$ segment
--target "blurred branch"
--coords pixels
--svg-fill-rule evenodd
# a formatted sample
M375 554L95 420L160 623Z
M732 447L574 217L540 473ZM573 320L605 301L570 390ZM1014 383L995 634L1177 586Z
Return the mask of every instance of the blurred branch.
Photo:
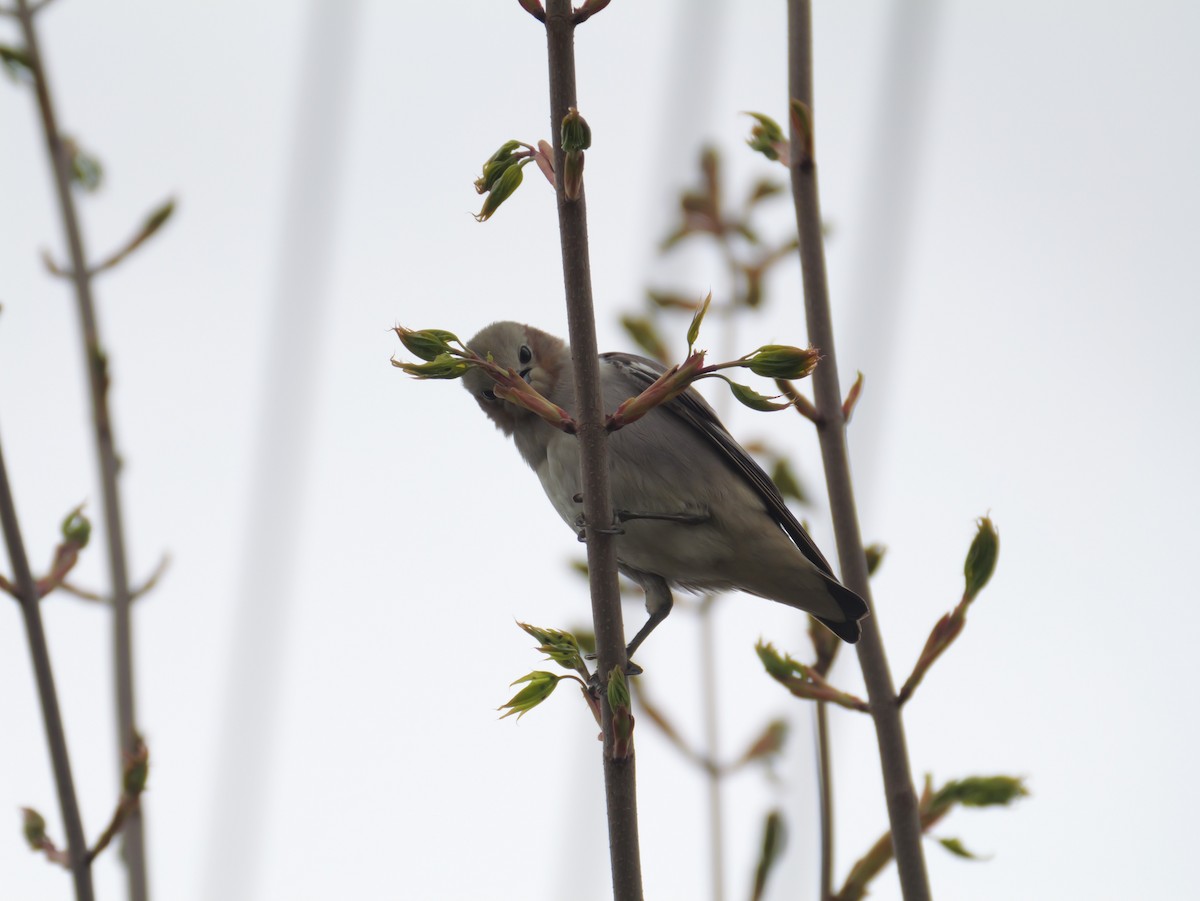
M57 122L33 16L45 3L32 4L25 0L17 0L17 11L31 68L46 148L49 158L72 272L90 391L94 434L99 467L110 575L112 583L114 657L118 742L122 754L134 754L138 748L135 725L134 684L129 582L120 497L117 483L119 467L108 403L108 378L107 357L99 337L89 271L78 217L71 191L71 159ZM142 817L140 807L129 814L125 827L124 857L129 877L130 901L145 901L148 894Z
M72 776L64 728L56 692L47 642L40 612L38 589L30 569L19 525L2 450L0 450L0 517L26 630L60 808L68 843L67 861L72 873L77 901L91 901L94 897L90 864L86 851L86 842Z
M155 568L142 584L132 589L130 595L131 601L137 600L154 589L170 565L170 558L169 554L164 554ZM82 600L104 604L112 604L111 598L102 594L86 589L64 580L58 586L64 591Z
M789 94L791 98L789 164L800 247L808 336L826 357L813 376L819 436L842 575L845 585L869 602L873 614L862 622L862 638L857 647L878 739L891 830L904 901L929 901L930 891L921 841L921 829L900 711L888 666L872 598L849 466L842 396L838 375L824 255L814 143L811 0L788 0Z
M992 806L1005 806L1028 794L1022 779L1007 776L973 777L950 781L937 791L933 791L931 778L926 776L925 785L919 801L919 822L922 833L926 833L957 806L977 807ZM890 833L885 833L853 867L841 889L833 897L833 901L859 901L867 895L867 887L893 857L893 840ZM951 840L947 847L960 856L966 856L958 842Z

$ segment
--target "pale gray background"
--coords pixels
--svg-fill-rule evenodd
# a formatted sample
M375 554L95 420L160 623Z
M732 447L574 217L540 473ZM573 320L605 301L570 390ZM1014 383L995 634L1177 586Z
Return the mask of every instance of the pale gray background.
M539 665L513 618L562 627L583 621L588 601L566 562L580 552L513 451L456 385L414 383L389 366L393 323L450 328L466 336L499 317L566 331L552 194L537 176L486 226L472 220L479 163L504 140L548 133L542 29L513 3L326 3L312 50L313 3L56 2L39 21L64 126L104 159L108 184L81 205L94 256L118 244L161 197L179 195L179 216L155 242L97 285L109 353L134 573L147 573L165 550L174 556L168 579L135 612L140 719L154 756L146 804L153 886L157 899L604 898L609 894L598 751L591 717L569 691L519 723L495 720L509 680ZM1200 8L1191 3L959 2L908 4L919 28L899 71L886 67L894 3L818 3L816 15L819 154L843 377L868 376L851 435L866 537L891 546L875 589L892 667L902 680L933 622L956 601L973 518L989 510L1003 533L1000 567L963 634L906 711L915 774L1001 773L1026 775L1034 796L1009 811L957 812L938 829L993 859L964 863L929 845L932 886L944 899L1195 897L1196 714L1190 686L1197 625L1195 499L1197 278ZM723 290L722 269L707 256L661 265L653 257L702 136L720 145L738 191L772 167L743 148L747 110L785 111L783 3L617 2L578 33L580 103L596 135L586 172L601 347L630 348L615 322L650 282ZM67 287L44 276L37 251L62 246L30 92L5 81L0 87L0 427L32 559L45 566L63 513L82 500L99 516L75 317ZM760 635L805 656L802 621L758 599L729 598L719 616L725 752L734 754L768 716L790 713L797 729L781 776L792 830L787 864L772 898L814 897L810 711L765 680L750 648ZM69 878L23 848L16 806L36 805L62 836L18 611L0 604L0 868L3 898L67 898ZM115 800L108 623L104 611L56 595L44 604L87 830L98 834ZM701 783L648 726L638 733L641 821L648 898L703 899L708 869ZM885 818L873 736L866 718L834 712L839 875L879 834ZM677 612L640 655L657 696L691 735L699 734L695 624ZM749 771L727 787L730 898L746 897L761 816L780 791ZM739 345L804 340L795 264L781 267L770 311L740 326ZM730 415L734 433L793 445L809 485L820 488L814 435L793 416ZM262 452L293 499L254 516L263 495ZM111 852L96 864L100 897L119 898L124 881ZM79 565L79 582L102 583L100 544ZM884 87L908 72L919 89L887 102ZM834 671L838 684L862 690L849 654ZM833 556L822 504L805 513ZM871 897L898 897L890 868ZM772 210L778 235L789 226L783 204ZM0 40L16 42L14 23L0 20Z

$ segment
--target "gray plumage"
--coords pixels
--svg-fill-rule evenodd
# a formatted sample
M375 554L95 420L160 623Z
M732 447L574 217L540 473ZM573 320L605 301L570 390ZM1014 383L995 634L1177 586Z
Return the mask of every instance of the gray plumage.
M645 589L649 620L629 645L630 655L672 608L671 584L694 590L740 590L808 611L848 643L859 640L859 621L868 611L863 599L837 582L829 565L788 508L768 476L726 430L710 406L691 388L685 393L609 437L610 487L614 509L623 520L616 544L621 571ZM482 371L471 370L462 381L490 418L513 439L562 519L578 529L582 510L578 439L557 429L530 412L493 396L494 382ZM500 321L485 328L467 344L475 352L519 373L540 393L574 415L574 381L569 349L560 339L527 325ZM647 387L664 369L659 363L630 354L609 353L600 355L604 408L609 411Z

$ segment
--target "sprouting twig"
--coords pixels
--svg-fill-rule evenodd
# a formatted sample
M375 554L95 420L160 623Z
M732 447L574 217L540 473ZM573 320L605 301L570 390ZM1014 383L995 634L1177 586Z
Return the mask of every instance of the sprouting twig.
M86 842L72 776L64 728L55 688L49 652L40 611L38 589L31 571L21 535L2 451L0 451L0 518L26 629L60 807L68 843L67 855L75 886L76 901L91 901L94 897L91 872L86 852Z
M599 382L599 364L592 296L584 190L573 199L568 197L562 179L557 179L556 191L570 339L575 373L584 514L588 523L610 523L614 516L609 486L605 418ZM637 823L635 771L631 740L619 742L628 752L618 757L611 704L603 702L604 766L613 888L615 901L641 901L643 896ZM627 667L623 622L617 579L616 553L614 537L596 528L587 543L593 614L601 679L607 679L614 670ZM548 48L551 134L557 135L569 110L577 107L574 49L574 13L570 0L548 0L545 19ZM559 141L555 141L554 171L565 172L565 154Z
M44 138L50 162L72 271L90 391L94 432L100 475L104 524L112 586L114 656L118 742L122 753L134 753L136 746L133 658L129 584L121 502L117 483L119 466L108 402L107 358L99 335L86 254L70 183L70 162L56 118L33 16L48 0L33 5L27 0L17 0L17 10L32 73ZM128 869L130 901L145 901L147 894L145 845L140 807L130 813L125 828L124 859Z
M136 601L154 589L165 573L169 566L170 558L169 554L164 554L155 568L142 584L131 589L130 596L131 601ZM96 603L107 604L113 603L111 597L102 594L82 587L68 581L64 580L58 586L64 591L80 599Z
M843 398L839 383L825 265L816 169L813 118L811 0L788 0L789 92L791 99L790 171L799 238L808 336L826 357L814 376L818 429L843 582L871 604L867 568L850 474L843 411ZM921 829L900 711L885 655L877 617L872 604L872 615L864 620L858 654L868 692L879 745L888 812L904 901L928 901L930 893L921 839Z

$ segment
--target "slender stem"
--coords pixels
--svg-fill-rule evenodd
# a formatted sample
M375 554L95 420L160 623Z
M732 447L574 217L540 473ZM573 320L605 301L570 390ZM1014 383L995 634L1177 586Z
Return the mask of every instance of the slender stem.
M820 901L831 901L832 896L834 835L833 828L832 775L827 702L817 701L815 706L817 731L819 812L820 844L820 880L819 895Z
M703 598L700 609L700 644L702 716L705 739L705 755L710 763L705 768L707 781L710 830L710 859L712 886L712 898L716 901L723 901L725 881L722 782L724 775L720 767L719 732L719 720L717 698L715 626L714 621L717 596L710 593Z
M64 728L56 692L46 638L40 612L39 593L29 565L20 531L2 450L0 450L0 517L16 587L24 619L43 717L43 721L68 845L68 853L77 901L90 901L94 898L90 861L72 776Z
M114 657L119 761L136 750L133 661L129 586L120 501L117 483L119 468L107 398L107 362L98 332L89 271L70 183L70 160L57 125L48 82L32 17L41 4L32 5L26 0L17 0L17 9L31 69L71 264L89 383L95 439L98 460L112 590ZM142 811L140 806L131 812L125 823L123 853L129 876L130 901L144 901L148 896Z
M614 521L609 485L607 436L599 376L599 365L592 295L584 193L572 201L566 195L561 174L556 189L570 340L575 376L577 417L586 522L603 528ZM615 757L611 711L604 691L601 695L604 768L613 888L615 901L639 901L643 897L638 836L634 753ZM587 551L601 685L615 667L626 668L625 640L618 587L615 541L601 528L588 528ZM571 0L549 0L546 11L550 97L550 125L555 147L555 172L564 173L564 155L559 137L562 122L570 108L577 107L574 50L574 24Z
M903 897L908 901L922 901L931 897L923 852L917 798L913 786L900 710L886 658L876 612L871 602L867 568L851 480L825 268L816 167L811 155L812 136L800 133L792 122L790 171L800 244L808 335L825 357L814 374L814 394L821 421L818 430L843 581L871 604L872 614L864 620L858 655L868 693L880 751L886 799ZM810 112L809 128L813 119L811 0L788 0L789 96L805 104Z

